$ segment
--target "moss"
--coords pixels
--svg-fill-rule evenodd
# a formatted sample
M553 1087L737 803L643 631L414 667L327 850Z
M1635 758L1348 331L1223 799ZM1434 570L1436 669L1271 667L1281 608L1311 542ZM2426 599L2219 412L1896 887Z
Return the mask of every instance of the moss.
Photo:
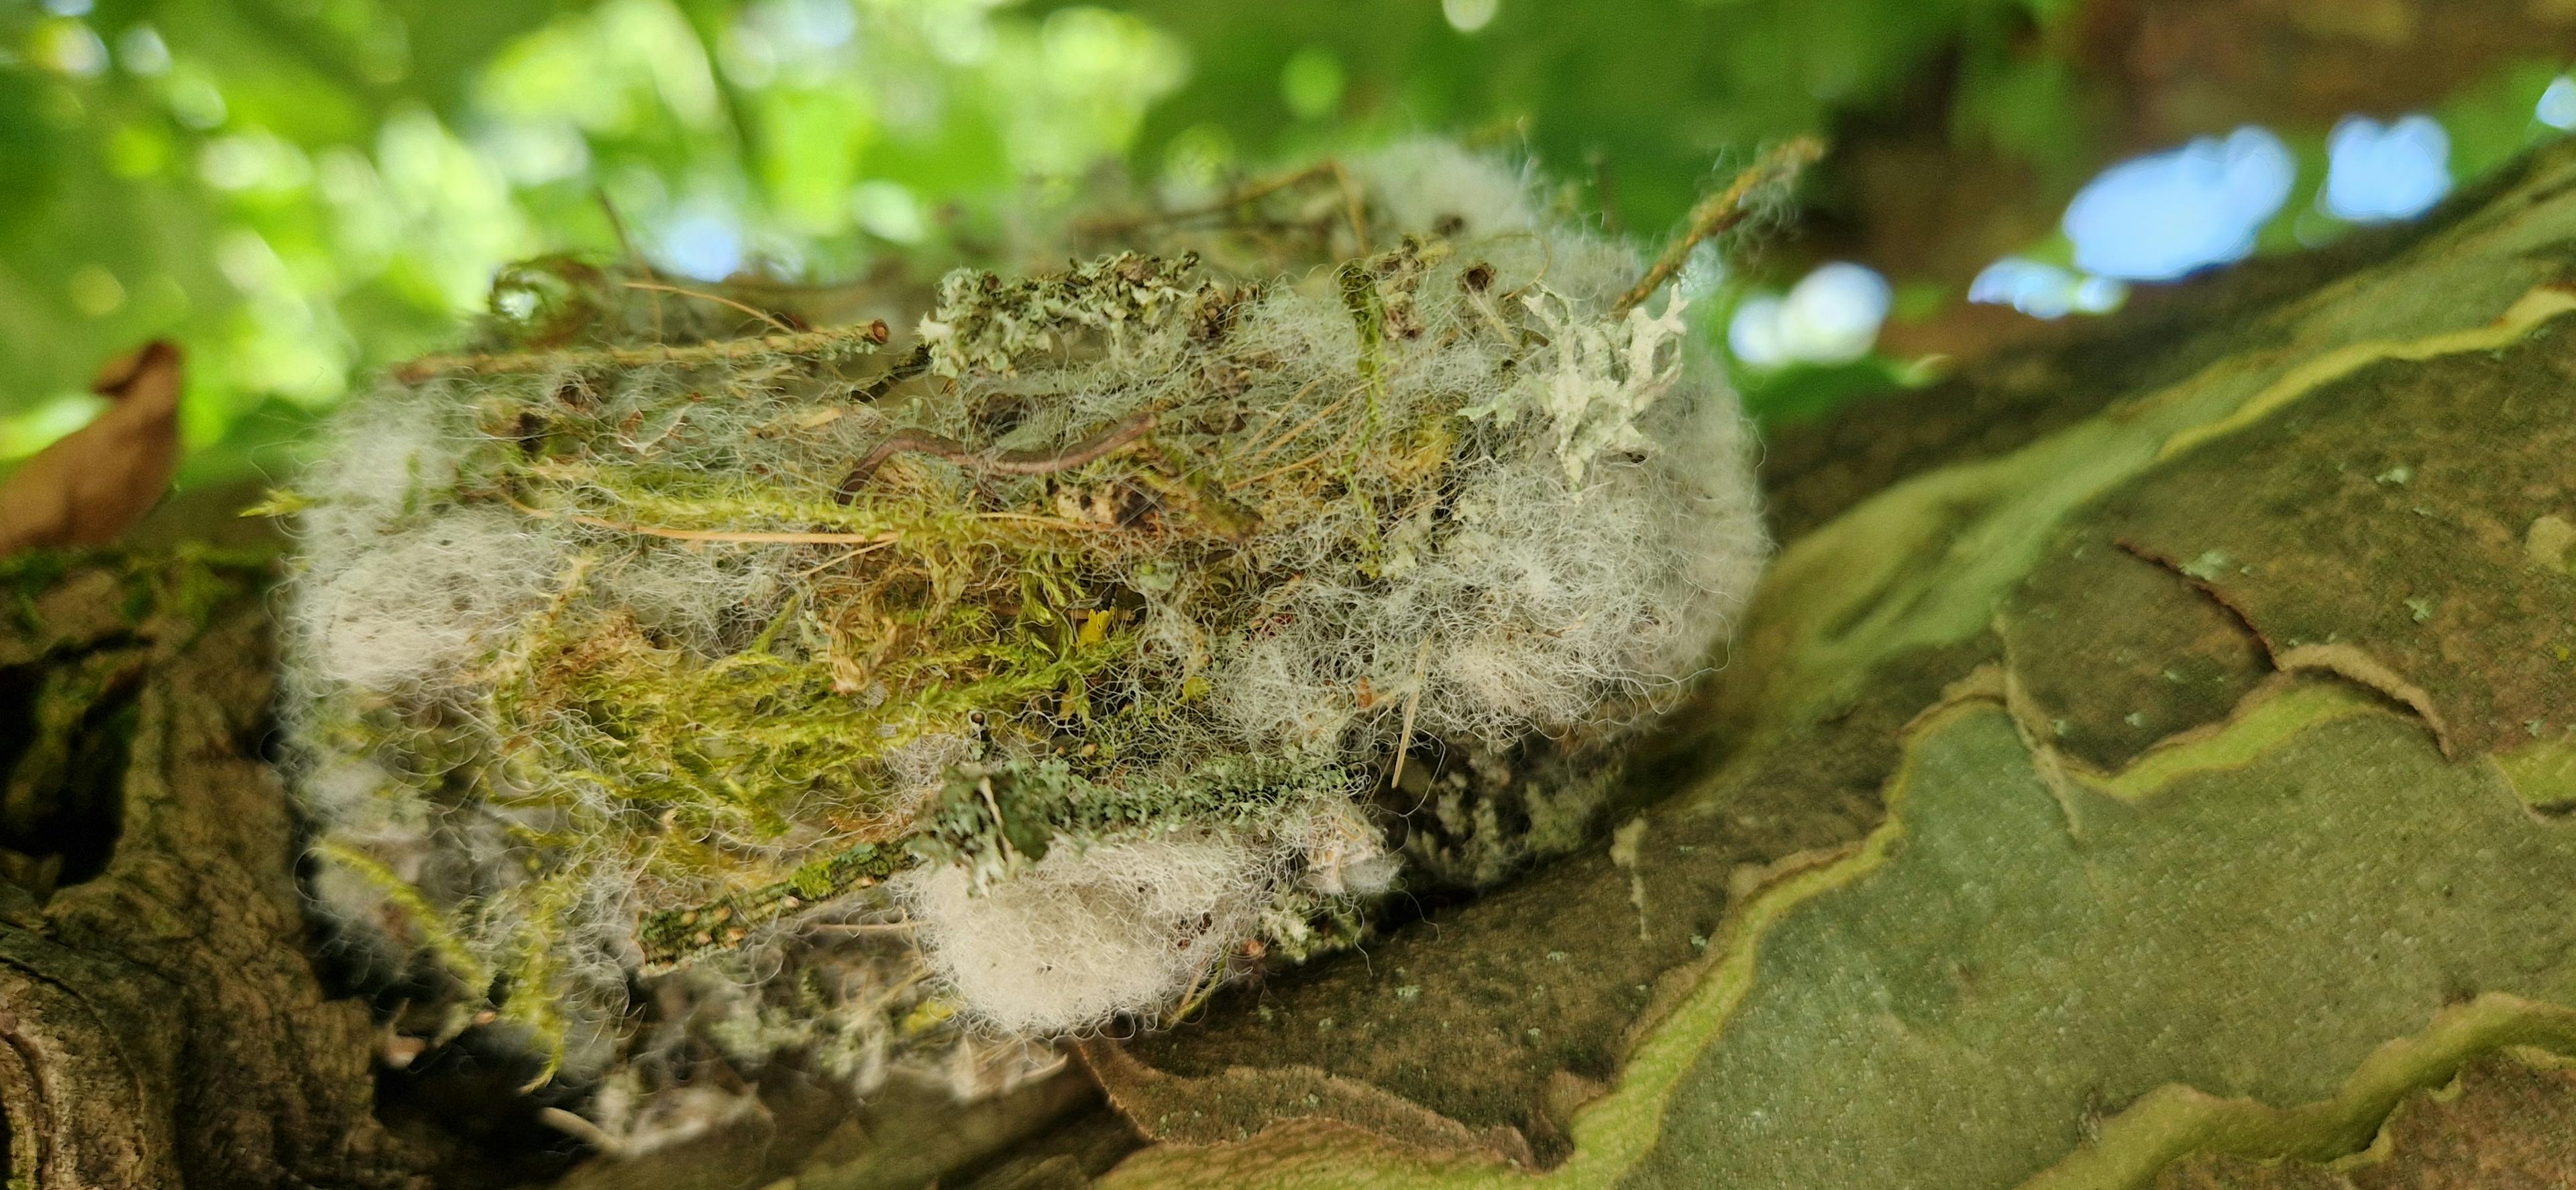
M169 646L182 645L204 627L216 612L267 581L275 571L276 551L263 548L219 548L187 544L163 551L113 547L23 550L0 561L0 606L5 606L16 631L38 647L84 643L106 631L167 637Z
M638 923L637 938L647 969L662 969L716 949L740 944L748 933L799 910L875 886L911 864L911 858L893 847L862 843L847 850L800 865L785 880L703 906L665 910L651 914Z
M74 551L45 548L20 550L0 558L0 589L5 589L25 628L32 631L38 627L33 606L35 598L54 587L76 563L79 555Z

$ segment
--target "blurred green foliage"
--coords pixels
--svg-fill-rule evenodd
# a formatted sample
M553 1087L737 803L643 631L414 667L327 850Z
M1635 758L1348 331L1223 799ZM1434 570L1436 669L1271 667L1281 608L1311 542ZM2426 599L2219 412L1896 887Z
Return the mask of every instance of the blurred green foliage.
M200 478L239 471L247 449L286 437L369 367L439 346L481 301L497 264L544 251L641 252L663 266L724 273L737 261L793 277L853 276L876 254L973 233L972 218L940 219L942 203L1004 194L1028 179L1063 179L1128 145L1147 105L1185 75L1182 46L1141 19L1091 8L1024 14L978 0L604 0L98 0L0 1L0 334L0 459L23 455L82 422L97 406L79 387L104 358L152 335L176 335L192 349L186 434Z
M1182 170L1326 150L1352 136L1428 128L1464 131L1529 149L1558 172L1591 185L1615 222L1651 234L1675 221L1699 192L1760 143L1824 128L1839 114L1883 106L1935 55L1956 55L1967 89L1982 97L1965 135L2076 160L2082 146L2046 143L2071 125L2066 112L2035 104L2063 68L2013 49L2059 6L2058 0L1585 0L1581 3L1480 0L1304 0L1291 3L1210 3L1203 0L1134 0L1124 5L1194 47L1223 47L1196 58L1186 84L1151 110L1140 138L1140 157Z
M188 479L236 476L342 396L367 369L446 344L503 261L551 251L643 256L669 272L717 276L739 265L802 281L852 279L888 253L937 260L988 252L1017 201L1077 193L1106 159L1172 191L1211 190L1291 159L1422 128L1529 151L1608 225L1650 238L1760 143L1856 120L1903 123L2031 166L2042 190L2063 197L2102 163L2084 82L2055 50L2074 0L1110 0L1103 6L1004 0L0 0L0 448L0 467L79 425L98 408L81 386L101 360L158 334L191 348ZM2437 112L2453 133L2455 175L2473 174L2532 139L2531 101L2560 63L2515 66ZM1862 387L1866 366L1757 377L1756 405L1787 416L1823 408ZM2264 235L2271 248L2332 235L2308 213L2322 158L2323 128L2282 130L2303 159L2302 190ZM1898 317L1920 317L1956 301L1909 292ZM1937 98L1918 93L1927 71L1946 80ZM2067 246L2040 242L2027 254L2060 259Z
M1151 2L1125 9L973 0L0 0L0 333L0 461L30 452L95 412L79 385L100 360L151 335L178 335L193 351L187 434L198 476L238 471L243 449L287 437L371 366L435 347L477 305L498 262L545 251L623 252L613 207L635 249L678 272L720 272L737 261L801 279L856 276L878 254L971 237L1023 185L1074 184L1095 161L1130 153L1145 174L1205 187L1292 155L1414 127L1465 129L1533 150L1561 171L1605 182L1614 218L1650 230L1671 221L1729 152L1820 124L1831 109L1876 98L1926 54L1958 44L1994 46L2033 15L2025 0L1741 0L1728 4L1620 0L1571 7L1488 0L1318 0L1271 4Z

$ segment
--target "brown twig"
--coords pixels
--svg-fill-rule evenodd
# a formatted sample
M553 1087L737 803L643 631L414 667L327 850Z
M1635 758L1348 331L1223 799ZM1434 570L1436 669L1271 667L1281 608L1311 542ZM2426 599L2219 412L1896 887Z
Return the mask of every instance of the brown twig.
M502 499L517 511L532 517L564 520L591 527L676 540L707 542L796 544L847 544L873 548L899 541L899 535L890 532L866 533L732 531L686 529L622 523L588 515L539 509L504 495Z
M892 435L869 452L836 489L836 500L847 505L886 460L898 453L925 453L970 469L993 474L1027 476L1050 474L1080 467L1128 445L1151 430L1158 419L1151 412L1130 415L1066 450L1053 453L1027 450L992 453L974 451L950 438L908 429Z
M1284 445L1300 437L1347 404L1353 394L1347 393L1278 438L1264 445L1242 460L1242 464L1247 466L1255 464Z
M1669 243L1641 278L1613 305L1612 316L1621 317L1644 302L1678 273L1697 245L1738 225L1753 213L1749 200L1761 189L1786 183L1824 154L1825 144L1818 136L1799 136L1772 148L1721 191L1711 194L1692 209L1683 234Z
M732 308L764 321L778 332L793 334L797 330L773 314L737 300L714 293L653 281L629 281L620 282L622 286L629 289L672 294L700 299Z
M924 374L929 367L930 351L927 341L916 344L903 358L852 392L850 399L855 403L870 403L882 397L896 385Z
M1328 161L1247 186L1202 206L1134 216L1086 221L1080 230L1095 235L1128 232L1148 225L1179 223L1194 219L1223 215L1247 204L1302 183L1341 172L1337 162Z
M415 383L445 375L460 374L494 375L535 373L561 369L703 364L736 361L759 354L809 355L856 347L871 351L887 342L891 332L882 319L863 325L722 340L683 346L655 345L601 348L555 352L524 352L472 355L431 355L397 367L393 376L402 383Z
M659 280L657 274L630 235L625 222L603 185L593 185L593 196L605 215L617 240L631 267L649 281ZM653 320L655 339L660 339L665 331L662 306L657 293L653 307Z

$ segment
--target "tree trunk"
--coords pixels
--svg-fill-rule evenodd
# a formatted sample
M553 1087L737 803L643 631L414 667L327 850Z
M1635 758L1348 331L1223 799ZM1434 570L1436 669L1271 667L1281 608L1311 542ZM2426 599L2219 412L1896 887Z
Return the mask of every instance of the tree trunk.
M632 1161L597 1156L562 1179L577 1187L1165 1186L1514 1185L1540 1170L1576 1186L2562 1185L2576 1163L2576 1085L2547 1055L2576 1058L2576 827L2576 341L2576 150L2554 147L2422 223L2146 297L2123 316L1775 436L1767 466L1783 551L1709 692L1640 768L1639 813L1602 846L1471 903L1432 905L1357 955L1234 988L1177 1031L1086 1043L1059 1079L967 1110L896 1088L863 1105L781 1074L748 1120ZM97 791L121 797L122 829L102 864L67 844L16 861L26 883L62 868L50 900L21 896L0 928L0 1080L14 1176L50 1185L392 1185L425 1166L368 1117L366 1012L325 998L300 950L277 786L243 749L265 695L260 607L243 572L194 559L71 564L0 630L0 754L10 761L10 847L98 825Z
M282 789L256 755L270 689L265 609L257 594L265 564L179 554L23 559L13 567L20 585L0 632L0 753L8 775L0 832L15 883L0 883L0 1102L6 1113L9 1185L91 1189L199 1186L400 1186L416 1184L417 1157L401 1151L370 1114L372 1030L364 1004L326 999L306 955Z

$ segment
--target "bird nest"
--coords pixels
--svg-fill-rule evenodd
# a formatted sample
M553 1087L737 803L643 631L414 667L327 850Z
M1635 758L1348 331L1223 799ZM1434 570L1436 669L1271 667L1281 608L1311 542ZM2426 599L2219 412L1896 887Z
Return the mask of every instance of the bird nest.
M1201 208L1089 227L1133 249L1017 276L960 269L916 299L917 319L813 329L746 295L554 260L505 272L475 352L416 360L338 416L329 448L282 501L297 510L287 672L300 801L318 828L316 894L385 972L441 983L457 1020L500 1018L575 1066L603 1067L643 1030L684 1031L749 1058L797 1047L863 1084L908 1061L990 1073L1026 1041L1169 1012L1259 956L1300 957L1351 943L1397 883L1488 879L1591 830L1606 746L1648 720L1702 670L1764 558L1742 418L1679 297L1630 250L1555 215L1516 171L1442 143L1416 143L1302 173ZM1533 748L1561 758L1559 788L1494 796Z

